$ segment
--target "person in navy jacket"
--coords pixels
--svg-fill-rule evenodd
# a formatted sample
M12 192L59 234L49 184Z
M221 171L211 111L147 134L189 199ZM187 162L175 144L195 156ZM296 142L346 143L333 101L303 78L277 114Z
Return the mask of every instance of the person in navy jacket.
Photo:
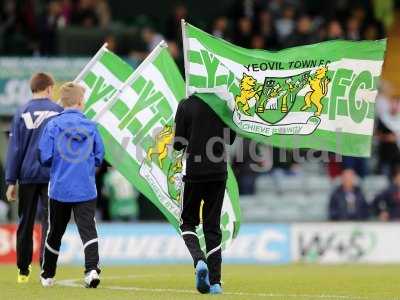
M369 206L361 189L356 183L356 175L353 169L344 169L341 175L341 185L336 188L332 193L330 197L329 206L329 219L332 221L361 221L369 219Z
M37 154L38 144L41 132L43 128L50 119L62 111L62 107L58 105L50 99L54 85L54 81L51 75L44 73L37 73L31 78L30 85L33 96L29 102L17 110L13 119L9 135L10 137L7 155L6 166L6 183L8 184L7 197L8 201L15 201L17 198L17 182L19 186L18 191L18 207L19 223L17 233L16 245L18 273L17 282L21 283L25 283L29 281L30 269L30 265L32 261L33 245L33 231L37 207L40 198L42 209L42 236L41 253L43 249L44 239L47 228L47 206L48 198L47 194L49 177L49 168L40 165Z
M98 239L95 222L96 201L97 195L95 176L96 168L100 166L104 157L104 148L103 143L95 123L87 119L82 112L84 105L83 101L84 93L84 88L77 84L71 82L64 84L61 88L61 101L65 110L47 124L39 142L39 157L42 165L50 167L49 198L49 227L46 238L41 277L41 282L44 287L53 286L59 252L61 244L61 240L71 216L71 211L73 213L83 245L85 257L85 280L86 287L96 288L100 281L99 276L100 271L99 266Z

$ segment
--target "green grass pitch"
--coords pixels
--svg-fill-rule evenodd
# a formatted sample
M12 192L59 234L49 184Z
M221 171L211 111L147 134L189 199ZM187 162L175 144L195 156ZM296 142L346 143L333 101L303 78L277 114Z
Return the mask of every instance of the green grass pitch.
M60 266L56 277L58 284L54 287L45 289L40 286L38 279L38 268L34 267L30 282L26 284L16 284L16 267L1 265L0 270L0 300L7 300L72 300L92 300L159 299L213 299L217 298L226 299L258 299L281 300L291 299L308 300L391 300L400 299L400 266L392 265L337 265L333 266L307 265L265 266L241 265L226 265L223 269L224 295L217 296L203 295L198 294L194 288L194 271L190 265L183 265L103 267L102 281L98 289L90 290L82 287L82 268L69 266Z

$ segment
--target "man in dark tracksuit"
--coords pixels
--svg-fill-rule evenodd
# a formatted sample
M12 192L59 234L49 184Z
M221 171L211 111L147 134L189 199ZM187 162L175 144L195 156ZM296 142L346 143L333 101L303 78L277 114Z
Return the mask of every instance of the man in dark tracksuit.
M222 121L205 102L194 95L179 103L175 118L175 138L173 148L178 151L185 149L186 153L186 173L184 177L184 189L182 202L181 223L180 227L184 241L193 259L196 270L196 286L200 293L221 293L221 265L222 261L221 252L221 243L222 235L220 227L220 218L223 202L227 177L227 165L226 144L232 144L236 136ZM202 213L203 227L205 238L207 255L201 250L195 227L200 224L200 205L204 200Z
M33 231L36 213L39 199L42 207L42 237L41 252L42 252L45 233L47 230L47 204L48 198L47 194L49 177L49 169L40 165L37 154L38 144L42 129L51 117L55 116L63 110L60 106L50 100L54 83L54 81L50 75L43 73L37 73L32 77L30 85L33 95L33 99L17 111L13 119L10 131L10 138L6 163L6 183L8 184L7 197L9 201L15 201L17 197L16 192L16 185L17 181L19 185L18 196L18 207L19 223L17 233L17 243L16 247L17 257L18 275L17 282L22 283L29 282L30 266L32 260L33 246Z
M52 119L47 125L44 130L39 143L39 150L40 160L43 165L51 167L49 187L49 227L46 237L41 276L41 282L44 287L53 286L59 252L62 238L73 211L74 216L83 245L85 257L85 276L84 280L86 287L96 288L100 281L99 275L100 271L99 266L98 238L95 221L96 203L97 194L95 176L96 167L100 166L104 157L104 146L95 123L87 119L82 112L84 106L83 102L84 90L81 86L71 82L63 85L60 92L60 99L65 110L58 116Z

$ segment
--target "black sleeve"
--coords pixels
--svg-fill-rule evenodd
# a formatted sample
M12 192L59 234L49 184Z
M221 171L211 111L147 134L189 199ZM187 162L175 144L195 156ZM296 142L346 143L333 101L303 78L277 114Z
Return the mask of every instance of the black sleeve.
M173 147L176 151L180 151L184 149L187 145L188 141L187 130L185 119L185 112L183 106L183 102L179 103L175 117L175 133Z

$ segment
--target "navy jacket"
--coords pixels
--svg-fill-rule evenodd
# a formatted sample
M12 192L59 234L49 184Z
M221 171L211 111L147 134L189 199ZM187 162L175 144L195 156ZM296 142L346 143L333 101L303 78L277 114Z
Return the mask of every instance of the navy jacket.
M80 111L73 109L67 109L58 116L52 119L45 127L39 143L39 154L41 163L45 166L50 166L49 198L63 202L79 202L92 200L96 199L97 195L95 177L95 167L100 166L104 157L104 148L102 140L94 122L87 119Z
M369 215L369 206L365 199L364 195L359 187L354 187L353 192L351 193L346 193L341 185L335 189L331 195L329 205L329 219L333 221L351 221L364 220L368 219ZM346 199L348 197L351 199Z
M17 181L22 184L39 183L48 183L49 179L49 169L40 165L37 154L38 144L42 129L46 125L50 118L60 113L64 109L49 99L44 98L42 99L35 99L31 100L17 111L13 119L10 131L10 141L7 154L6 167L6 182L9 184L15 184Z
M375 198L373 204L374 211L378 216L382 212L387 211L389 215L390 220L400 220L400 188L392 183L388 188L378 194Z

